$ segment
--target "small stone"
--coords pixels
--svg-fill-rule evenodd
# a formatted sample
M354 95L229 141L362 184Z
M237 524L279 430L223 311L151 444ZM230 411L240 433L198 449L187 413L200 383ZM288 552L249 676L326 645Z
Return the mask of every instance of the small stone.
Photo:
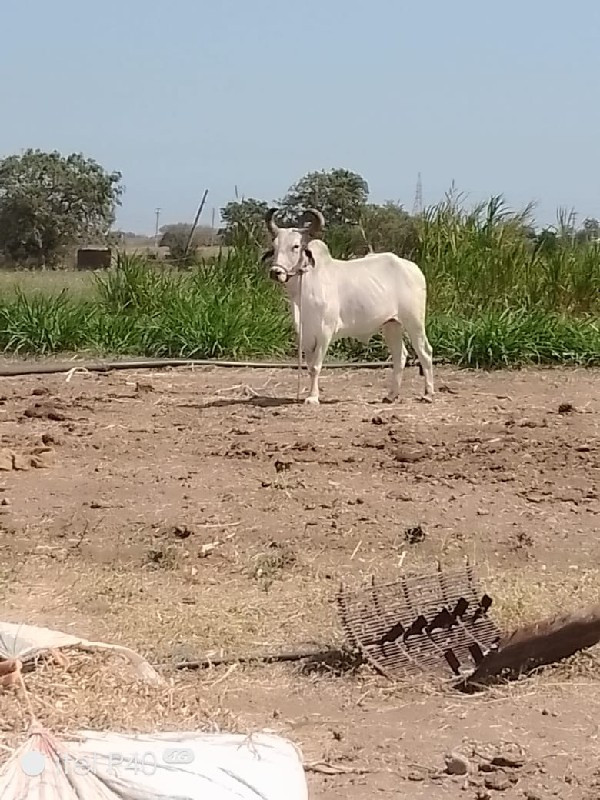
M470 763L468 759L460 754L453 752L445 757L446 769L446 773L453 775L466 775L470 770Z
M407 780L413 782L421 782L425 780L426 776L424 772L414 769L407 774Z
M500 771L489 775L485 778L485 787L495 791L506 791L512 786L512 782L506 774Z

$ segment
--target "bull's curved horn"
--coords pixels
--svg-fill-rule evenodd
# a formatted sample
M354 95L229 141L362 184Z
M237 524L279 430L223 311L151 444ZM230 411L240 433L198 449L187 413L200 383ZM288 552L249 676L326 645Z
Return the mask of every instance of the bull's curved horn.
M313 209L308 209L303 216L304 224L304 229L314 236L322 232L325 224L324 216L320 211Z
M274 217L277 211L277 208L270 208L267 212L265 216L265 221L268 229L272 236L275 237L277 236L279 229L275 221Z

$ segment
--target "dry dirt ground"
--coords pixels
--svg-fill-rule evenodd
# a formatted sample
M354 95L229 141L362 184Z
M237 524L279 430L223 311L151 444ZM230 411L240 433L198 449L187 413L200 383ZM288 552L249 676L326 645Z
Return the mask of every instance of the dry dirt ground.
M402 569L454 563L468 555L495 601L494 616L504 629L559 611L579 608L600 599L600 371L551 370L486 373L437 369L438 395L431 406L417 400L422 385L416 370L408 369L402 403L383 405L385 374L381 371L325 371L322 406L317 409L295 405L296 375L280 370L181 369L161 371L0 378L0 554L2 616L131 646L164 667L169 689L140 688L117 660L70 654L68 666L47 665L26 676L36 714L53 727L109 726L133 730L216 725L242 731L270 728L298 743L307 762L328 762L351 771L338 775L308 774L312 798L562 798L600 798L600 659L597 648L536 675L472 696L425 683L393 685L366 666L351 670L293 664L233 665L194 671L175 671L172 659L219 655L248 655L306 647L338 647L344 642L334 603L340 582L358 586L371 577L392 581ZM445 754L457 750L477 765L488 755L521 752L522 766L452 778L443 774ZM27 715L13 690L0 694L0 745L22 734ZM406 532L418 525L425 535L420 542Z

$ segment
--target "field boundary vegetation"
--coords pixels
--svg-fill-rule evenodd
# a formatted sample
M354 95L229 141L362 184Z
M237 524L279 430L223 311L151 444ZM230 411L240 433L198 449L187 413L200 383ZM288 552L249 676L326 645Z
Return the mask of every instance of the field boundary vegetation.
M25 290L16 283L0 297L0 346L6 354L43 356L74 352L100 356L129 356L246 359L256 357L287 358L294 354L295 342L288 307L280 287L270 284L259 262L259 250L244 246L210 258L193 261L182 270L133 254L119 254L112 269L88 275L86 288L78 281L75 289L45 289L43 277ZM598 277L590 267L599 257L596 246L576 249L558 245L549 261L531 253L528 261L511 261L505 252L485 247L481 256L468 236L463 247L444 249L437 237L438 259L421 260L430 286L428 330L436 360L467 367L493 368L533 364L600 365L600 316L598 312ZM366 345L351 339L334 343L330 352L331 359L385 360L388 354L380 334Z
M348 258L369 252L389 250L419 263L428 281L428 333L436 360L467 367L492 368L533 364L600 365L600 223L589 218L576 230L573 216L560 211L557 226L535 231L531 207L518 212L509 209L500 195L468 209L462 196L452 190L441 202L411 216L398 203L368 204L368 184L358 175L343 169L306 174L278 203L282 219L292 221L307 207L319 207L326 219L325 239L335 257ZM269 282L260 259L268 243L264 217L268 203L251 198L229 203L222 211L223 227L207 252L189 225L168 226L161 243L171 242L171 258L167 260L117 249L112 268L91 273L47 269L0 274L0 347L7 355L36 356L75 353L97 356L130 356L215 359L289 358L296 349L290 314L281 288ZM69 236L57 233L56 210L46 206L44 187L37 186L29 218L35 221L39 206L47 231L32 230L28 238L18 232L24 203L23 184L42 168L63 176L67 192L74 193L86 169L102 189L100 208L86 208L70 226L60 223L60 231L106 233L120 199L120 173L105 175L95 162L29 151L23 158L0 161L0 252L5 237L4 255L24 253L39 266L59 266L58 255ZM366 344L350 340L335 342L328 353L333 360L386 360L388 353L379 334Z

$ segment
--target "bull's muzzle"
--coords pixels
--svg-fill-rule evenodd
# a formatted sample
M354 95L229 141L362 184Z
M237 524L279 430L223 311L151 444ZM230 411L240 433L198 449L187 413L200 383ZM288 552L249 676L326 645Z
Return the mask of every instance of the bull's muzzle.
M290 276L288 275L287 271L282 268L277 266L273 266L269 271L269 277L273 280L280 283L286 283Z

